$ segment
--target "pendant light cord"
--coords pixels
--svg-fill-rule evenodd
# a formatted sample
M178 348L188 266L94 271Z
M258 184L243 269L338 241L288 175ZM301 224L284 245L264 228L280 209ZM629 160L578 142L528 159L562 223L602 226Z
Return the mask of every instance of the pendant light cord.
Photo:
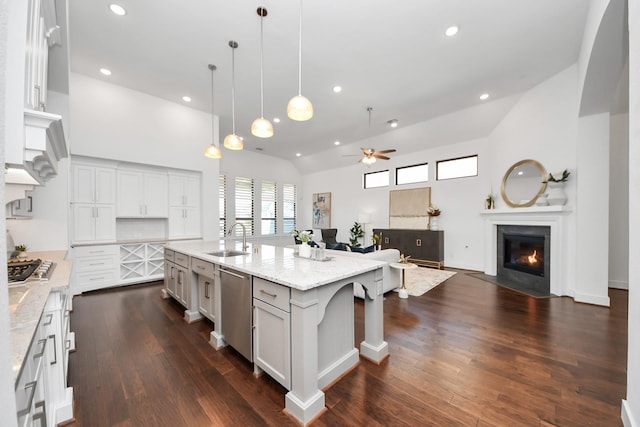
M232 131L235 136L235 48L232 44L232 100Z
M211 92L212 108L211 112L212 118L212 144L214 144L215 138L215 116L214 111L215 107L214 100L214 73L215 67L214 65L210 65L209 67L211 71Z
M299 27L299 95L301 95L301 89L302 57L302 0L300 0L300 6Z
M263 48L263 17L261 14L260 21L260 30L261 40L260 38L261 46L260 70L261 88L261 118L264 118L264 85L263 66L264 68L263 61L263 55L264 57Z

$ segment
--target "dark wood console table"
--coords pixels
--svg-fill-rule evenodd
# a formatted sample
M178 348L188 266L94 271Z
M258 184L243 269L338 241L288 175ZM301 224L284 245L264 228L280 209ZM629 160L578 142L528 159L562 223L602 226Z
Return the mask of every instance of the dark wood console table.
M406 256L411 256L411 261L417 264L435 268L444 269L444 231L440 231L409 229L374 229L373 233L377 234L382 233L382 249L393 248L397 249Z

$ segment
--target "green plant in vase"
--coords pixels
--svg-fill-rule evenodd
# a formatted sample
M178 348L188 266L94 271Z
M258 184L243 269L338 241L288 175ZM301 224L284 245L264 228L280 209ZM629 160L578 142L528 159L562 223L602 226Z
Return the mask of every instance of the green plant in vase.
M352 247L360 247L361 245L358 239L362 238L364 235L364 231L362 227L358 222L354 222L354 224L350 229L350 243Z

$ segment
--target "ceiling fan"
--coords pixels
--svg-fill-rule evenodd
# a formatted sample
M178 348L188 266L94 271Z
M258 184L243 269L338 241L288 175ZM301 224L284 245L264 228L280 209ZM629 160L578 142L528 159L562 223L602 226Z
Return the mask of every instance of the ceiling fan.
M369 166L377 161L375 159L387 160L391 159L383 154L391 153L396 151L395 149L377 150L370 148L361 148L364 156L359 160L359 164L361 162Z

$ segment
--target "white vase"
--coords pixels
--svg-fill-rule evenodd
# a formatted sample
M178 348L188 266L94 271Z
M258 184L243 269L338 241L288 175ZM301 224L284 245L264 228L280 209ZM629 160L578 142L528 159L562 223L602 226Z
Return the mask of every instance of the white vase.
M430 230L435 231L437 231L439 226L438 216L432 216L430 222Z
M564 182L548 182L547 185L547 192L546 190L548 204L552 206L558 206L565 205L567 201L567 197L564 191Z
M299 251L299 256L302 257L306 258L310 258L311 254L311 248L308 244L307 242L304 242L299 245L300 246Z

